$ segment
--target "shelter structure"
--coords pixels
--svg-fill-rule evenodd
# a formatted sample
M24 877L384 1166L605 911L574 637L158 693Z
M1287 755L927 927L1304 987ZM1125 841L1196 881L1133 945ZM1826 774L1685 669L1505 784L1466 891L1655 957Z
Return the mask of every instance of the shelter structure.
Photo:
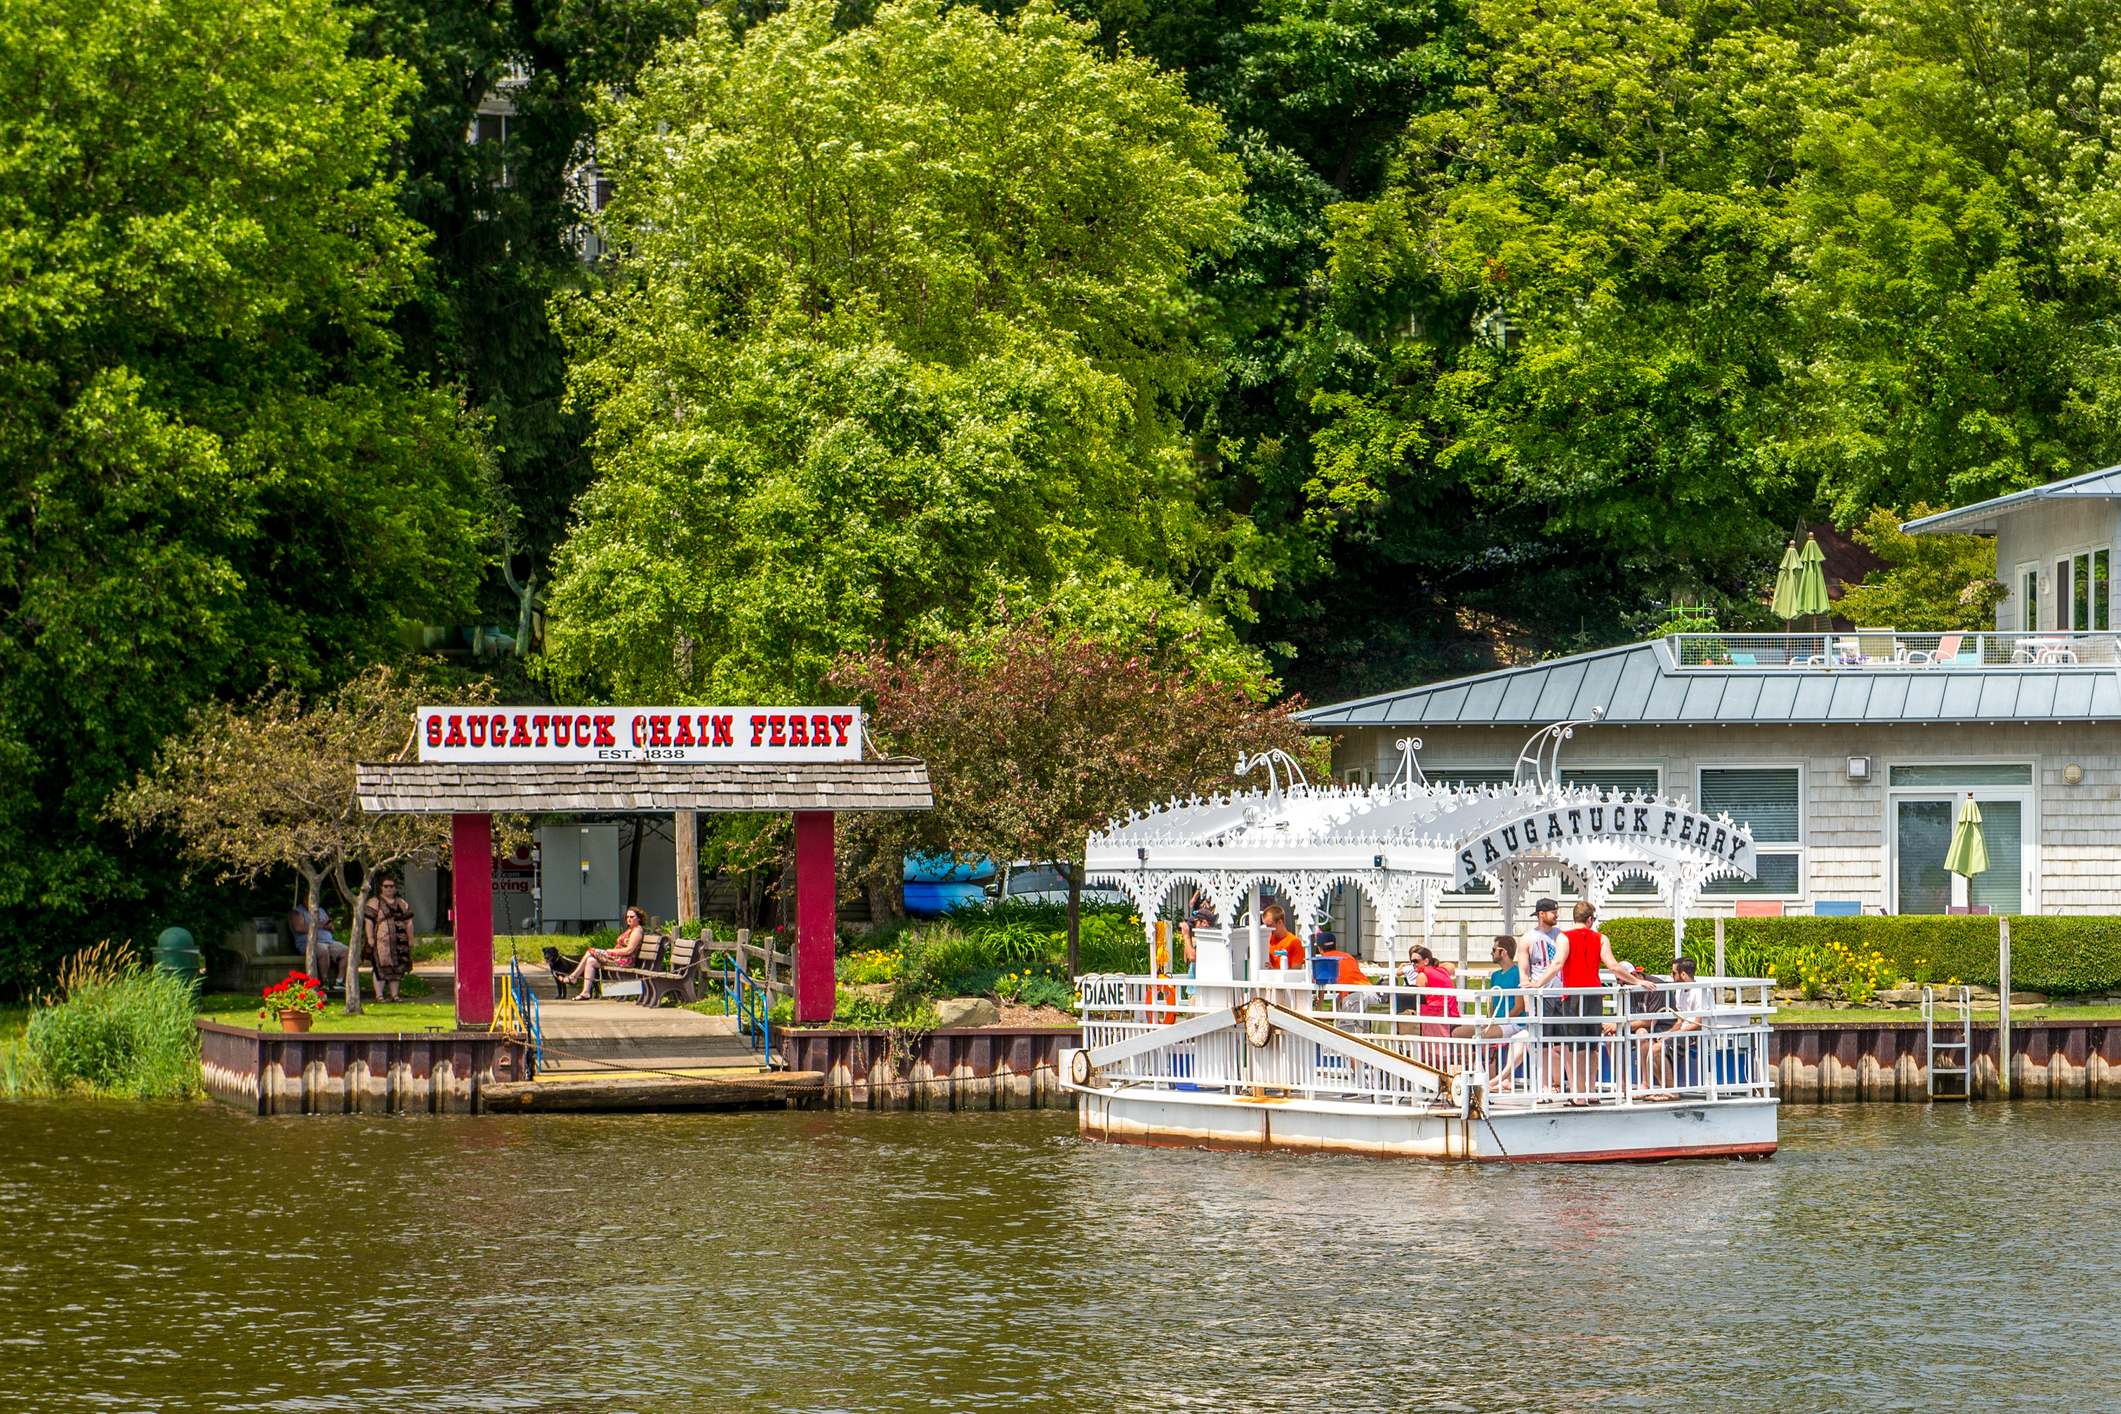
M1257 977L1265 965L1260 903L1268 890L1286 903L1302 936L1327 918L1328 898L1339 885L1357 889L1381 924L1379 956L1396 961L1399 921L1418 904L1424 937L1432 936L1441 894L1483 881L1500 889L1505 927L1513 932L1529 887L1557 875L1600 909L1622 880L1644 879L1672 901L1676 954L1687 914L1712 878L1753 878L1755 858L1751 832L1727 814L1709 816L1679 797L1566 784L1559 766L1560 748L1596 715L1542 727L1526 742L1509 784L1441 785L1426 780L1416 759L1421 740L1402 737L1400 771L1386 785L1310 785L1298 764L1279 751L1239 763L1240 775L1263 767L1269 776L1266 790L1169 801L1132 816L1087 842L1087 877L1119 889L1135 903L1149 928L1179 888L1205 895L1225 922L1238 917L1240 904L1251 920L1248 976Z
M705 811L794 814L797 935L794 955L797 1020L829 1020L834 1007L835 869L836 815L847 811L908 811L934 808L927 767L916 759L800 761L448 759L362 764L357 771L361 808L378 813L449 814L452 818L455 1014L460 1027L488 1025L495 1013L492 890L492 815L502 813L656 814Z

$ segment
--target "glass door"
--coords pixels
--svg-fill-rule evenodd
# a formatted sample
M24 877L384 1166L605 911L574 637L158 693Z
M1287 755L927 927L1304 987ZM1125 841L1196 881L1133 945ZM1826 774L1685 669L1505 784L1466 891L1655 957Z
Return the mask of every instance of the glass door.
M1907 914L1944 914L1951 903L1953 878L1944 866L1964 793L1938 797L1897 795L1894 800L1895 912ZM2029 812L2022 797L1985 798L1977 788L1974 799L1982 817L1981 827L1990 867L1969 881L1968 903L1985 906L1994 914L2018 914L2023 908L2024 831Z

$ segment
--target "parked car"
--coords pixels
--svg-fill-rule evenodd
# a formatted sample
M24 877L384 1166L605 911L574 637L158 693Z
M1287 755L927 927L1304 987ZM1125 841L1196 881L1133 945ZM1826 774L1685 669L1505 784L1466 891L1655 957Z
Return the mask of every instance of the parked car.
M1015 861L1005 868L999 877L988 886L988 897L1018 902L1067 904L1069 883L1059 866L1051 862ZM1130 900L1118 890L1107 887L1094 887L1086 884L1081 891L1081 901L1085 904L1128 906Z

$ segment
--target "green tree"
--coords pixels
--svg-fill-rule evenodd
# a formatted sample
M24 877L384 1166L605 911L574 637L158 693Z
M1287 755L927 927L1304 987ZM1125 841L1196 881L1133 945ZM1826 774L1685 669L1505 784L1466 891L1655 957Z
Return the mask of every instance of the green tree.
M909 844L968 857L1057 862L1068 871L1068 963L1078 973L1082 854L1089 834L1151 801L1226 786L1241 755L1275 748L1320 764L1325 747L1295 720L1301 697L1262 707L1242 684L1219 681L1149 635L1105 641L1055 629L1044 617L1003 615L993 628L955 635L928 649L891 654L879 648L841 658L831 680L872 702L873 724L883 744L926 760L935 787L936 811L917 815L857 816L851 834L867 835L876 864L895 873Z
M1801 258L1790 300L1801 331L1785 351L1804 390L1793 454L1841 523L1853 523L1873 504L1968 503L2121 459L2121 358L2112 335L2121 302L2121 166L2113 147L2114 112L2121 101L2121 15L2110 5L2074 0L2033 8L1990 1L1880 0L1863 8L1858 32L1822 57L1819 102L1807 111L1791 212Z
M108 815L137 834L166 828L178 839L186 859L219 882L255 883L271 873L292 869L307 887L303 905L314 913L324 906L323 883L330 879L342 901L348 947L346 1014L361 1013L362 911L386 874L406 866L433 867L449 860L450 819L442 815L370 814L362 809L357 792L358 763L399 759L410 750L417 706L442 702L492 703L490 683L454 690L377 665L355 674L333 690L307 697L284 688L267 691L240 707L214 701L196 709L186 729L163 743L150 767L110 800ZM503 834L527 838L518 820L506 817ZM318 975L314 950L305 958L305 970Z
M1997 577L1995 541L1991 537L1944 534L1906 535L1900 524L1945 509L1917 502L1905 515L1877 506L1853 536L1891 564L1890 570L1868 572L1860 585L1846 587L1836 611L1859 624L1882 624L1906 631L1989 630L1995 628L1995 610L2010 591Z
M894 4L842 35L828 6L812 2L733 34L716 26L675 44L606 115L598 152L618 181L607 236L626 256L612 285L568 303L575 396L594 413L599 473L559 560L549 644L555 678L631 697L813 693L836 656L877 639L903 645L977 621L1002 593L1032 592L1089 621L1158 622L1235 664L1245 660L1222 622L1268 574L1244 517L1203 507L1174 409L1204 379L1204 359L1186 330L1183 279L1196 253L1227 239L1237 206L1235 164L1219 149L1220 125L1146 62L1098 54L1089 30L1036 3L1007 21L926 3Z
M400 207L428 231L427 262L418 297L399 306L393 318L408 369L459 385L490 427L508 554L500 576L485 583L482 608L520 620L590 474L586 416L565 406L566 349L547 316L552 297L593 283L594 103L600 91L627 88L664 38L691 32L698 7L672 0L525 0L505 5L468 5L456 0L376 0L355 14L355 53L400 61L412 74L397 103L405 125L389 151Z
M322 0L172 0L0 0L0 226L9 231L0 290L0 894L0 985L25 985L85 936L142 934L175 895L176 870L153 850L127 852L101 815L106 800L202 700L252 691L276 672L294 686L313 686L338 659L394 652L395 623L462 605L478 571L479 464L454 397L402 377L387 322L418 276L422 236L380 178L403 78L395 64L349 58L346 19Z

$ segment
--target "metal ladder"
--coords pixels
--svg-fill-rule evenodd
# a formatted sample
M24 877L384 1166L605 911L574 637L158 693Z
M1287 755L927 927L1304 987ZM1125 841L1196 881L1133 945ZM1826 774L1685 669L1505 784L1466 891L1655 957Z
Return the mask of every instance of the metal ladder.
M1971 1096L1971 996L1970 987L1963 985L1947 991L1945 1017L1940 1022L1934 989L1926 984L1923 988L1923 1015L1926 1035L1928 1096L1931 1100L1946 1099L1968 1100ZM1958 1040L1940 1040L1937 1033L1940 1027L1958 1029ZM1940 1081L1947 1081L1957 1076L1958 1090L1940 1088ZM1947 1060L1956 1054L1958 1065L1940 1065L1940 1052Z

